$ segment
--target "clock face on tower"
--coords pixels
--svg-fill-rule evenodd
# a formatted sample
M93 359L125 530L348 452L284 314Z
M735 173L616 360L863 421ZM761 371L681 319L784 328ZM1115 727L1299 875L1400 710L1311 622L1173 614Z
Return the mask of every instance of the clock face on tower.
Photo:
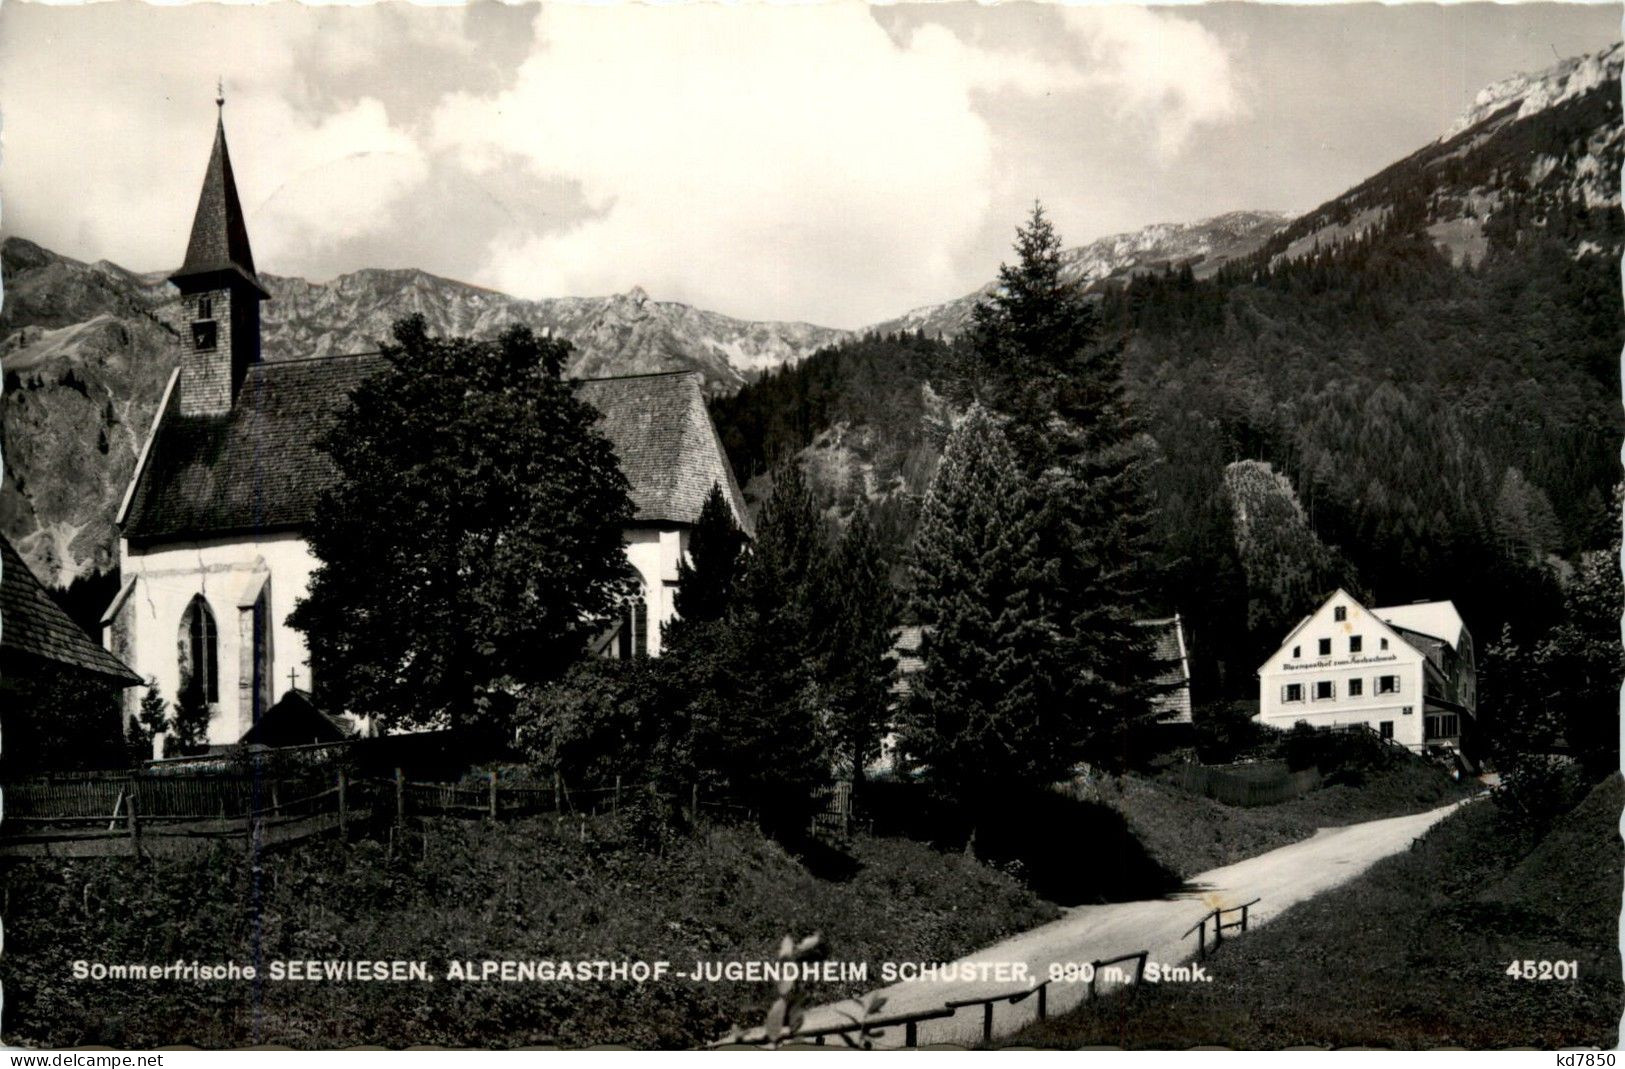
M194 322L192 326L193 344L196 350L214 350L217 345L217 323L212 320Z

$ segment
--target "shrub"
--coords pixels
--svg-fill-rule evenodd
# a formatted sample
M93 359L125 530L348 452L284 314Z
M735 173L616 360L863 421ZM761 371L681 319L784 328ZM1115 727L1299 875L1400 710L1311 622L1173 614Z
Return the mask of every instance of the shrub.
M1583 799L1589 785L1581 767L1572 760L1554 755L1531 754L1512 757L1504 764L1499 785L1491 792L1494 802L1514 825L1540 834Z
M687 783L691 778L677 712L665 700L656 662L646 658L615 660L593 658L578 663L558 682L532 692L520 700L518 742L533 767L560 774L570 783L600 785L613 782L618 774L627 785L658 781Z
M1252 702L1222 702L1198 706L1193 711L1193 739L1198 758L1203 764L1221 764L1230 763L1261 750L1270 748L1275 744L1278 731L1262 724L1255 717L1256 705Z
M1341 784L1358 786L1364 783L1367 775L1390 767L1395 759L1395 751L1375 733L1365 730L1334 731L1314 728L1300 722L1280 740L1279 752L1292 772L1319 766L1326 786Z

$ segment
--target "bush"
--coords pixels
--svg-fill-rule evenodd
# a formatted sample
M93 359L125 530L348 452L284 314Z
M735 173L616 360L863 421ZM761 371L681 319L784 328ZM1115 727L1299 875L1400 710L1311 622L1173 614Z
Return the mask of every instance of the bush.
M1384 770L1393 764L1396 754L1391 746L1374 733L1366 730L1337 731L1318 729L1299 722L1280 740L1279 753L1291 771L1300 771L1317 766L1323 774L1323 783L1328 786L1342 784L1352 786L1362 785L1369 774Z
M613 782L618 774L627 785L654 782L686 784L693 779L677 711L666 701L657 663L650 659L613 660L596 658L582 661L570 669L562 680L526 695L520 700L518 740L521 749L534 768L563 775L568 783L600 785Z
M1540 834L1583 799L1589 786L1580 766L1573 761L1559 756L1534 754L1512 757L1502 770L1500 784L1491 791L1494 802L1515 825Z
M1198 758L1203 764L1226 764L1273 747L1279 734L1277 730L1262 724L1255 718L1256 704L1252 702L1225 702L1198 706L1193 711L1193 739Z
M1161 895L1180 887L1181 878L1150 856L1118 810L1096 801L1079 798L1056 789L1015 790L963 805L932 792L919 782L887 778L866 783L859 816L872 821L876 834L905 836L955 851L968 845L977 858L1017 878L1037 894L1063 905L1130 900ZM1065 842L1057 841L1058 828L1065 828Z

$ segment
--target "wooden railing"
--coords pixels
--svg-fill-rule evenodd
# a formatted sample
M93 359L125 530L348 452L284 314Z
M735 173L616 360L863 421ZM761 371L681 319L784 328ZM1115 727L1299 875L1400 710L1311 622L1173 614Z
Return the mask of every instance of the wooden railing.
M938 1008L874 1017L850 1018L846 1021L800 1029L779 1037L755 1034L718 1041L713 1047L736 1045L762 1046L766 1044L810 1041L815 1046L825 1046L829 1037L838 1037L849 1047L867 1047L882 1031L900 1026L904 1029L903 1046L908 1049L918 1047L918 1026L921 1022L951 1018L962 1008L982 1007L982 1041L989 1042L993 1039L994 1007L999 1004L1018 1004L1030 998L1036 998L1035 1019L1041 1021L1048 1018L1048 991L1056 980L1052 977L1023 988L980 997L950 1000ZM1097 981L1108 976L1105 970L1130 961L1137 962L1132 982L1138 985L1144 978L1149 951L1144 950L1090 963L1085 1002L1097 998ZM1130 982L1125 972L1122 983Z
M1213 930L1212 945L1215 950L1222 944L1225 930L1238 930L1245 932L1248 926L1250 908L1261 900L1256 898L1239 906L1215 908L1184 933L1181 938L1187 937L1193 933L1198 934L1198 956L1204 959L1208 949L1206 934L1208 923L1212 922ZM1225 922L1224 915L1239 913L1239 919Z

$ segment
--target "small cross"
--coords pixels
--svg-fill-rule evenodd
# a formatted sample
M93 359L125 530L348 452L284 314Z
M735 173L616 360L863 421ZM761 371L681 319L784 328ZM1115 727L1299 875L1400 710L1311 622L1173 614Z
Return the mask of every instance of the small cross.
M224 100L223 77L217 77L217 95L216 99L217 107L223 109Z
M296 689L297 668L290 668L289 675L290 685L290 689Z

